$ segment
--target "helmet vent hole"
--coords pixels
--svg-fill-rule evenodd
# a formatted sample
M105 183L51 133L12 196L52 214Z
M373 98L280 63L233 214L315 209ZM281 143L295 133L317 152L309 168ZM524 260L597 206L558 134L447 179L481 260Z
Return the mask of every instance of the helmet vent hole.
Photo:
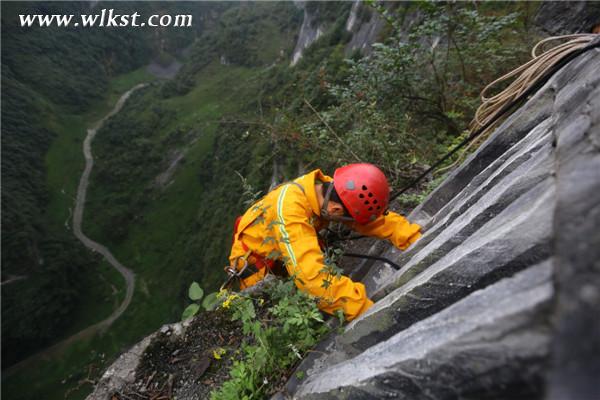
M378 202L376 198L374 201L373 199L373 204L377 204Z
M373 210L373 207L369 207L368 210L371 211Z
M365 201L365 203L363 204L368 205L371 203L368 201L369 200Z
M364 194L360 193L362 194L359 194L359 198L364 198L365 197Z
M373 197L373 195L370 191L368 194L368 197Z
M362 190L366 191L367 190L367 186L363 185L362 186Z

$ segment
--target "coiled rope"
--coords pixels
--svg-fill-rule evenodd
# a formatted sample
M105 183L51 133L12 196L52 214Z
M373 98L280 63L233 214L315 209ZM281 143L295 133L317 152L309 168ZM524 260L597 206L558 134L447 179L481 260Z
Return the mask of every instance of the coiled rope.
M486 86L481 93L482 104L478 109L473 120L470 125L469 136L442 157L426 170L401 189L391 194L390 202L408 190L416 186L421 180L434 171L464 146L468 145L458 159L450 165L435 171L438 173L456 166L462 159L470 147L475 143L475 139L485 139L495 126L501 117L536 91L552 76L565 65L573 59L584 52L600 46L600 34L575 34L569 35L549 37L537 43L532 50L533 59L501 77ZM487 93L499 83L508 80L519 73L519 77L498 94L488 97ZM567 42L556 46L539 54L538 53L547 42L569 39Z
M451 169L461 162L471 147L477 143L481 143L491 132L502 114L506 111L505 106L514 102L531 87L544 78L549 70L570 55L587 47L599 34L571 34L571 35L555 36L543 39L534 46L531 52L532 59L490 83L481 91L480 96L482 103L476 111L474 118L468 127L471 134L483 126L487 127L478 135L478 140L470 141L469 145L464 149L460 157L450 165L435 171L439 173ZM505 89L494 95L488 94L501 83L509 80L517 76ZM543 51L547 43L566 40L567 41Z
M490 83L483 89L480 95L482 103L476 112L472 125L472 130L482 126L494 118L502 106L514 100L543 75L562 58L575 51L585 47L598 35L592 34L575 34L571 35L557 36L547 38L537 43L533 48L531 52L532 59L528 62L513 70ZM488 94L492 89L500 83L508 80L517 75L520 75L503 90L498 94L490 96ZM555 46L545 51L541 51L546 43L567 39L569 41Z

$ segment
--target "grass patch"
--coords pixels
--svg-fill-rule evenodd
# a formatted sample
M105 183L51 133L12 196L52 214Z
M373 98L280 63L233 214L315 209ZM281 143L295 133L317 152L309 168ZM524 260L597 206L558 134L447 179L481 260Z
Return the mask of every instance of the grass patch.
M105 319L121 304L125 297L126 287L124 278L107 262L103 259L96 267L94 271L90 271L86 281L82 283L82 292L87 294L81 298L72 314L72 319L73 323L64 335L65 338L83 329L95 322Z
M59 355L44 359L38 359L19 371L9 376L4 375L2 382L2 396L14 400L66 400L82 400L91 392L91 384L81 382L86 378L92 368L92 378L107 367L113 360L112 356L124 350L121 339L117 335L107 332L107 334L77 341Z
M154 141L154 146L160 146L161 139L175 129L195 129L200 132L198 138L185 148L185 160L181 163L168 186L164 189L156 189L151 196L156 196L145 209L140 211L143 215L140 221L132 224L129 228L126 240L118 244L112 249L119 260L145 278L150 286L158 285L163 287L173 285L164 285L164 273L169 270L168 266L177 270L177 265L181 255L177 250L177 243L190 229L195 220L205 189L198 179L198 173L202 161L208 154L212 147L218 121L223 116L243 108L247 104L242 99L247 98L250 87L255 83L258 70L240 67L223 66L214 62L199 74L197 87L184 96L168 99L163 102L164 107L175 116L171 122L147 139ZM93 233L93 238L103 243L108 241L105 233L99 230L106 205L113 195L111 188L95 185L92 176L89 202L83 231ZM137 182L129 189L129 193L141 192L151 185L151 181ZM173 304L172 299L165 299L167 304ZM99 135L97 141L103 140Z
M201 126L201 134L186 150L185 160L174 175L172 183L163 190L159 189L156 197L143 212L143 219L130 226L126 240L111 247L112 252L122 262L137 273L138 280L133 300L123 319L129 321L128 329L140 334L176 318L180 315L184 299L181 288L188 284L178 272L185 261L184 249L186 237L195 229L196 217L206 188L198 180L198 173L202 160L209 154L216 132L216 123L221 116L240 108L246 104L239 99L244 97L243 92L248 89L247 85L252 83L258 71L240 67L223 67L216 63L203 70L199 77L197 87L187 95L165 101L165 107L177 115L175 121L154 134L156 140L178 126ZM97 200L110 195L109 188L95 187L95 196L90 201L91 206L85 213L91 217L86 220L85 231L94 231L94 220L103 216L100 205L106 202ZM132 192L139 191L148 186L148 182L138 182L139 186L131 188ZM102 233L96 230L98 236L94 238L102 243ZM223 88L233 88L224 93Z

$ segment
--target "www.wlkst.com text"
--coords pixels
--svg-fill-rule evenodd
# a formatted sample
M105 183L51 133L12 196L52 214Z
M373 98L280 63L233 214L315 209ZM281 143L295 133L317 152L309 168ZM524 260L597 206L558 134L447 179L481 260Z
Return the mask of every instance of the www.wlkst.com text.
M148 18L144 18L137 12L130 14L116 14L113 9L102 9L100 13L92 14L81 14L78 19L73 15L66 15L54 14L50 15L28 14L19 14L21 27L30 27L34 26L45 27L118 27L192 27L192 15L152 15Z

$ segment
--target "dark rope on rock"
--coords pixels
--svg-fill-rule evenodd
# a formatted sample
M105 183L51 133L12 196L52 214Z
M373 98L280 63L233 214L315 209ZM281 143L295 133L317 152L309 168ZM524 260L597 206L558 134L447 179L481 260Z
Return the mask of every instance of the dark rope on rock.
M346 257L359 258L375 260L385 262L396 270L400 270L401 268L399 265L388 259L384 257L368 255L361 254L355 253L344 253L343 252L342 257Z

